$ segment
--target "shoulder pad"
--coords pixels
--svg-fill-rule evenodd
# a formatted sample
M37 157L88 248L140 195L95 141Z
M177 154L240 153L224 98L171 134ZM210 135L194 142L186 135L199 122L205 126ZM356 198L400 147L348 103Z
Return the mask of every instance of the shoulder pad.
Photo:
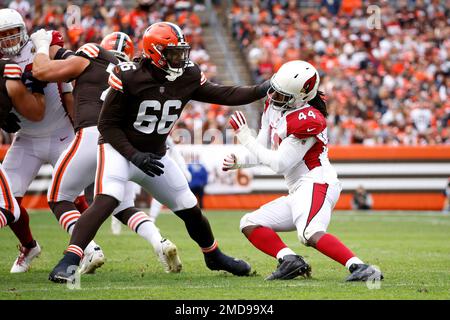
M300 139L320 134L326 127L326 120L320 112L314 108L310 107L297 110L291 113L286 116L287 130L287 136L292 135Z
M100 50L97 44L91 43L87 43L82 46L76 51L76 55L81 56L83 56L92 59L97 58L99 54Z
M4 65L3 76L4 78L11 79L21 79L22 75L22 71L21 67L17 64L10 62L11 63L7 63Z

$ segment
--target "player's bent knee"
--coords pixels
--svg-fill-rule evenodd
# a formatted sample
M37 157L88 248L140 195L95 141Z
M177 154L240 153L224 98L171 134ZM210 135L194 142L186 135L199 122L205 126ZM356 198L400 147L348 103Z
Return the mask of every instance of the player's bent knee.
M168 205L169 209L173 211L173 212L185 210L188 210L197 206L197 199L193 193L189 190L188 192L184 192L184 193L176 197L176 203L173 205Z
M258 225L254 223L251 220L252 213L247 213L241 218L240 223L240 231L243 232L244 232L244 229L250 227L255 227Z
M303 245L309 246L313 236L318 233L322 233L326 231L323 227L320 226L310 225L300 232L299 233L299 238Z

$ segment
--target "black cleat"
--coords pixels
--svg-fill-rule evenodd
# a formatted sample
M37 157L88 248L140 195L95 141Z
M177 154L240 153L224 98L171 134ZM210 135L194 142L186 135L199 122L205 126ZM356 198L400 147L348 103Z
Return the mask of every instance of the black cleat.
M351 273L346 279L346 281L360 281L377 280L379 281L384 279L384 277L380 270L379 270L372 266L367 264L352 264L349 269Z
M224 254L218 249L213 252L204 255L206 266L211 270L223 270L231 273L237 276L248 276L251 270L251 266L243 260L238 259L228 256Z
M292 279L296 277L301 276L309 278L311 274L311 268L309 264L300 256L296 255L286 255L283 259L279 259L279 263L276 270L269 276L264 280L287 280Z
M71 259L70 255L66 254L59 262L54 268L50 274L48 279L53 282L58 283L75 283L75 275L78 265Z

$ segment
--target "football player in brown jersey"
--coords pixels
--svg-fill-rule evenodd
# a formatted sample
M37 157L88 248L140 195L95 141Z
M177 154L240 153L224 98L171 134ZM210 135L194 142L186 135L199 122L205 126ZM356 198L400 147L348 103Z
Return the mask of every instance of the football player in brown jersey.
M73 92L75 101L73 118L76 136L73 142L60 158L54 172L51 186L48 192L48 199L50 207L61 224L71 233L80 216L80 212L76 208L74 202L81 191L94 182L97 163L97 147L99 136L97 124L102 104L102 100L108 89L108 75L119 62L128 61L133 57L134 46L129 36L121 32L115 32L106 36L100 44L88 43L79 48L74 55L65 54L68 58L64 60L50 60L49 56L44 54L37 54L33 64L33 76L41 80L50 81L69 81L75 79L76 83ZM169 240L162 237L158 229L145 213L134 208L134 196L131 192L112 213L120 220L138 234L147 240L153 247L166 272L181 272L181 265L176 246ZM104 255L100 248L93 243L89 243L91 250L84 249L84 257L81 263L81 273L91 273L105 262ZM31 36L37 47L45 44L44 40L47 36L42 29Z
M101 136L99 142L98 163L95 187L95 198L93 204L78 221L71 238L69 246L64 256L51 273L49 279L55 282L65 282L73 276L69 266L78 265L81 259L83 250L109 215L124 199L130 192L126 184L130 180L136 182L183 220L190 236L199 246L204 255L207 267L212 270L224 270L239 276L249 275L251 268L247 262L230 257L221 252L212 231L208 220L198 207L196 198L189 188L186 179L180 169L166 153L166 139L188 100L193 100L224 105L243 105L264 97L269 86L269 82L254 86L226 86L210 83L197 65L189 60L190 47L179 27L173 23L159 22L148 27L143 36L143 58L137 63L130 62L118 64L114 69L109 78L110 89L102 108L98 126Z

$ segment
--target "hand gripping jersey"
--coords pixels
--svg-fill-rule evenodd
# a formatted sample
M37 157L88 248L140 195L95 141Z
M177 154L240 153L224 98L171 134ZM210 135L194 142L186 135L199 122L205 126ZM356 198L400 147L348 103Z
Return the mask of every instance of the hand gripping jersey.
M317 109L307 104L303 107L292 111L282 112L269 107L263 113L261 130L265 131L272 149L277 149L280 143L286 138L292 136L300 140L305 144L307 139L313 137L316 141L306 153L302 159L298 158L298 163L286 172L284 174L286 182L290 191L294 190L305 180L318 183L333 183L338 182L337 175L328 158L328 153L327 142L328 144L326 121L322 114Z
M22 71L19 65L9 59L4 58L0 60L0 125L4 121L9 112L13 109L13 105L8 93L6 86L6 80L21 80L22 75Z
M79 129L97 125L98 119L101 109L104 97L109 87L108 80L109 74L120 61L110 52L96 44L88 43L79 48L75 55L89 59L90 63L76 80L76 85L73 91L74 101L74 117L73 121L75 130L78 131Z
M44 119L38 122L35 122L28 120L16 112L17 116L21 120L20 124L21 128L18 133L36 137L49 135L52 132L60 128L67 126L71 126L70 120L63 106L61 89L57 83L48 83L44 90L46 105ZM33 60L35 55L35 48L31 40L22 48L19 54L15 56L7 57L12 59L20 66L24 73L27 72L31 72ZM62 38L59 32L53 31L53 37L51 45L63 45ZM30 80L24 83L27 85Z

